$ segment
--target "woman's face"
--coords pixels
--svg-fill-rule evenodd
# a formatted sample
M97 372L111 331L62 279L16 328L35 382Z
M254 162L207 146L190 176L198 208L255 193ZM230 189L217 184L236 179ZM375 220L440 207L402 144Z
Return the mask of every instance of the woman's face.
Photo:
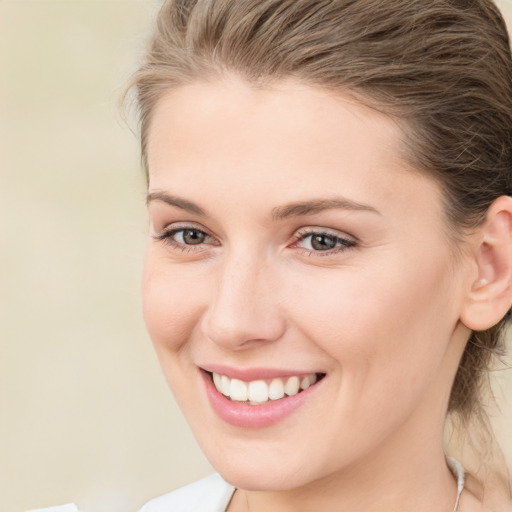
M401 160L400 130L390 119L349 99L287 81L261 90L231 78L222 82L189 85L170 91L156 106L148 140L150 230L143 281L145 320L167 379L197 439L213 466L234 485L248 489L291 489L343 471L352 471L365 460L440 438L450 387L467 331L459 321L467 274L464 258L455 259L443 215L440 188L434 181L410 169Z

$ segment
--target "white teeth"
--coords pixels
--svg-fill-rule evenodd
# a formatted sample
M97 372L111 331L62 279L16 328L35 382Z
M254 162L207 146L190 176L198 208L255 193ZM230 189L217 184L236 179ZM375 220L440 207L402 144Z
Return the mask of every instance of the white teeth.
M247 392L247 388L246 384L242 381L237 379L231 379L230 388L230 392L229 394L232 400L237 401L245 401L248 399Z
M224 375L213 373L213 381L217 390L234 401L247 402L254 406L272 400L277 400L282 399L285 395L292 396L296 395L301 390L307 389L317 381L317 374L310 374L302 377L292 376L286 379L279 378L275 378L270 381L259 380L253 381L247 383L238 379L231 379Z
M283 398L285 393L284 392L284 387L283 383L281 379L273 379L269 387L269 391L268 393L269 397L271 400L275 400Z
M257 381L253 381L249 383L248 390L248 397L250 401L255 402L264 402L268 401L269 395L269 390L267 385L262 379Z
M217 388L220 392L226 396L230 396L230 379L226 376L222 375L221 377L220 375L220 386L217 386Z
M311 380L309 376L307 376L303 378L300 383L300 388L303 389L307 389L311 384Z
M288 396L292 396L298 393L300 388L300 382L298 377L294 376L288 379L284 387L284 391Z

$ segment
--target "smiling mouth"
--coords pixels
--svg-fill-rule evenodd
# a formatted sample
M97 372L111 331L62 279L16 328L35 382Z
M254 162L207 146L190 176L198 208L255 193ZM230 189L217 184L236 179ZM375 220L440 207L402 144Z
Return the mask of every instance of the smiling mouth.
M326 376L324 373L314 373L298 376L294 376L264 380L257 380L246 382L220 374L213 372L208 372L217 390L233 402L240 402L252 405L259 405L274 401L280 400L286 397L296 395L314 385Z

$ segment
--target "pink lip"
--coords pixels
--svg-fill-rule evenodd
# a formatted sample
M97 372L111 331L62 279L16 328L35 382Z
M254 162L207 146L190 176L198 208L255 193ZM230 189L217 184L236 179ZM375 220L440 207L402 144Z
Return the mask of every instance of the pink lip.
M238 427L249 428L262 428L270 426L282 420L291 414L297 409L314 393L318 386L323 380L319 381L309 388L293 396L281 398L280 400L270 401L260 405L249 405L245 403L232 401L219 392L215 387L209 374L201 370L200 372L204 381L208 398L213 409L219 417L227 423Z
M281 369L257 368L249 368L245 369L241 368L235 368L219 365L212 364L214 365L201 365L201 368L206 371L211 373L215 373L248 382L256 380L266 380L276 378L284 378L294 376L302 377L317 372L311 371L293 371Z

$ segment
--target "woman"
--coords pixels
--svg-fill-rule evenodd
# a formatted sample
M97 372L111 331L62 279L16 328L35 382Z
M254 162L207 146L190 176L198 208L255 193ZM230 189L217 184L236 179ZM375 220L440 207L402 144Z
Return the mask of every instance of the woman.
M493 354L503 346L501 336L512 301L512 62L506 28L497 8L488 0L169 0L162 7L147 58L133 79L140 113L143 162L147 169L150 228L143 282L145 320L167 379L203 451L219 474L147 503L143 512L175 510L282 511L447 511L508 510L511 504L507 473L498 467L497 455L481 460L472 474L462 468L469 461L446 458L443 438L447 416L461 433L482 419L481 389Z

